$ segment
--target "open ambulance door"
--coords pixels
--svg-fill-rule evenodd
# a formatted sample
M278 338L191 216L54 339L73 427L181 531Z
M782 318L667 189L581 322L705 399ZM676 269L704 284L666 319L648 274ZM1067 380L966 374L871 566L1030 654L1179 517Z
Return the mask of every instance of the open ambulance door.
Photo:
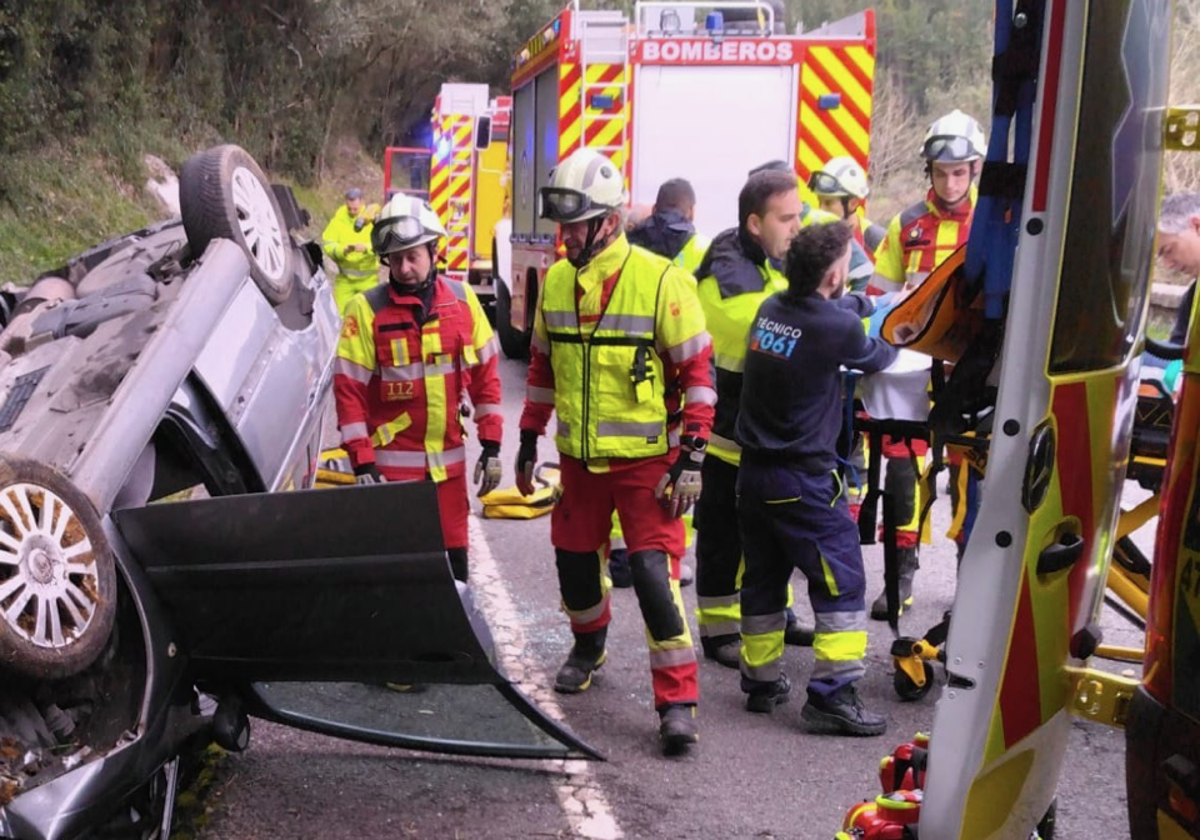
M946 651L948 684L937 707L920 821L921 840L1027 838L1051 804L1068 739L1080 667L1096 646L1092 626L1101 605L1133 423L1156 224L1171 15L1170 0L997 0L997 17L1041 27L1040 68L1032 110L1032 142L1027 173L985 166L983 187L997 176L1023 179L1025 192L999 367L999 385L982 507L964 558Z

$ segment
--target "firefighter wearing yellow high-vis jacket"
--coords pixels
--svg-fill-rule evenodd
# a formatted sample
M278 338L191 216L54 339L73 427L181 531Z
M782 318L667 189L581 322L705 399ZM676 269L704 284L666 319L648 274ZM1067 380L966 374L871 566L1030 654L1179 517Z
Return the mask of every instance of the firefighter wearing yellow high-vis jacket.
M411 196L397 195L387 203L374 229L373 246L389 269L389 281L351 299L346 311L335 364L334 385L339 428L358 483L428 480L436 482L443 537L455 579L468 581L468 503L463 425L465 397L472 405L482 452L473 474L481 496L500 484L501 386L497 368L498 345L479 302L469 286L439 277L435 263L436 247L445 230L427 203Z
M836 216L810 208L800 200L796 175L784 162L772 163L753 171L739 196L739 226L717 235L698 271L698 294L712 339L718 399L709 456L704 463L704 490L696 510L696 586L699 626L704 656L730 668L740 667L740 629L739 584L742 562L742 546L738 528L735 488L741 451L734 439L748 335L755 312L764 300L788 285L780 269L790 241L804 226L839 222ZM786 637L789 644L806 645L812 642L812 629L802 626L790 610ZM864 279L871 269L861 249L855 250L855 271Z
M544 434L552 412L558 415L554 440L560 455L562 497L552 513L551 529L562 600L575 643L554 684L559 693L586 691L606 657L606 633L610 618L610 595L599 550L609 536L614 508L623 527L635 591L647 630L653 691L662 748L667 755L683 752L698 739L694 712L698 699L697 663L679 589L680 559L684 552L684 526L679 517L691 507L700 491L700 472L716 399L709 372L711 348L702 313L686 274L666 259L626 242L621 211L626 202L621 170L596 150L580 149L564 159L540 193L541 217L556 221L567 256L549 269L535 317L517 468L518 488L531 491L538 437ZM684 398L681 427L674 429L670 415L679 394Z
M361 188L350 188L345 195L345 203L338 208L322 233L324 251L338 267L338 274L334 281L334 292L339 314L344 315L350 299L358 293L366 291L380 284L380 261L371 244L373 222L378 205L364 206Z

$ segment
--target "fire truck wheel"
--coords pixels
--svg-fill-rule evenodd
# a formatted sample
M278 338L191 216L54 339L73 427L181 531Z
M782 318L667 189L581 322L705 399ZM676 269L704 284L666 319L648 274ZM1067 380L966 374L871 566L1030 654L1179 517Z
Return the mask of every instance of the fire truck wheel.
M501 282L496 285L496 321L497 331L502 350L506 358L513 359L524 359L528 354L529 335L514 328L511 321L511 296L507 286Z
M273 303L280 303L288 297L293 286L292 245L282 212L262 171L248 153L234 145L223 145L198 153L185 162L180 172L180 200L182 219L192 253L197 258L214 238L229 238L240 246L250 262L251 276L266 298Z
M898 696L904 701L915 701L924 697L930 690L934 683L934 673L933 668L929 662L922 662L925 678L925 683L919 687L903 669L896 667L893 676L893 686Z
M102 651L111 634L117 607L117 583L114 561L97 514L89 499L59 474L31 460L0 455L0 664L0 672L8 670L39 679L56 679L75 674L90 665Z

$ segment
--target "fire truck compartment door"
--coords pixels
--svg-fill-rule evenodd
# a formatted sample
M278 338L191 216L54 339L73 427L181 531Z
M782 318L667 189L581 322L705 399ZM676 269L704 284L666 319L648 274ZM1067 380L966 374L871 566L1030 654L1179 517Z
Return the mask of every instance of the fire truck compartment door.
M559 82L557 65L553 65L538 76L535 81L537 149L534 172L534 229L536 233L551 236L555 235L557 229L554 222L538 217L537 210L536 191L539 187L549 185L551 172L559 164Z
M513 151L512 165L513 181L512 204L513 234L528 236L534 232L534 221L536 213L536 180L534 158L536 154L536 129L534 107L536 82L531 82L514 91L514 100L512 125Z
M795 66L676 66L638 65L635 74L632 202L653 205L659 185L668 178L683 177L691 181L697 196L695 226L708 237L737 224L737 197L750 169L771 160L794 161L798 74Z

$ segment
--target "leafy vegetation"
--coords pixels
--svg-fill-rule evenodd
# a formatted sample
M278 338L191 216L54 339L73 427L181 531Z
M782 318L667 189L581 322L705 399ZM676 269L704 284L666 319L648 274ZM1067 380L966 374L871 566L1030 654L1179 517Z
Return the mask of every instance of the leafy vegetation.
M566 0L115 0L10 0L0 6L0 218L0 280L29 279L90 243L141 225L159 213L141 195L144 153L152 152L176 167L193 151L222 141L242 144L276 177L313 191L306 196L320 217L332 211L340 194L338 156L346 141L376 161L385 145L403 141L426 122L434 94L443 81L486 81L496 94L506 90L511 56ZM872 157L873 215L882 220L925 189L915 152L928 121L956 106L987 121L992 3L987 0L877 0L878 58ZM1200 69L1200 0L1178 0L1173 101L1187 99L1185 85ZM785 0L787 28L811 28L862 10L865 0ZM1168 190L1200 186L1200 161L1175 154L1165 179ZM582 0L585 8L632 8L633 0Z

